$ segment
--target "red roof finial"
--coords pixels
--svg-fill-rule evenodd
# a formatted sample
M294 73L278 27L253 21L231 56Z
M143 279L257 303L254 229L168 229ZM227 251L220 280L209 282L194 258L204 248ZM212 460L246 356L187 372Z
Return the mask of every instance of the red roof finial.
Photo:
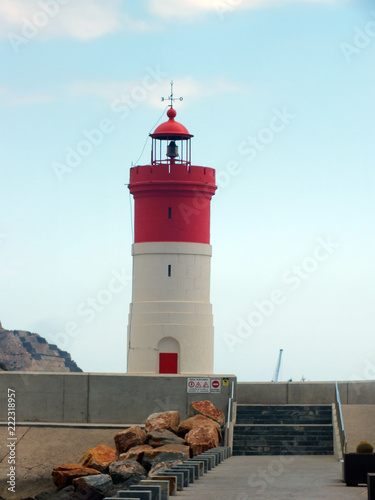
M158 126L155 130L150 136L153 138L163 140L185 140L189 139L193 137L183 125L175 121L174 119L176 116L176 111L173 107L173 101L178 100L182 101L184 99L182 97L178 98L173 98L173 81L171 81L171 95L167 98L160 98L163 100L170 99L171 103L166 113L169 119L169 120L165 122Z
M175 117L177 113L176 112L174 108L172 107L170 107L167 112L167 116L168 116L170 120L174 120Z

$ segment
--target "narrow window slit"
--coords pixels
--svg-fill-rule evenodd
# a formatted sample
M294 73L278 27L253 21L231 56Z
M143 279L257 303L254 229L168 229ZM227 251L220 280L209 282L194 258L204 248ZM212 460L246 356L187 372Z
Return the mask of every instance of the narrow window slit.
M169 207L168 210L168 218L171 219L172 217L172 207Z
M168 265L168 277L171 277L171 265Z

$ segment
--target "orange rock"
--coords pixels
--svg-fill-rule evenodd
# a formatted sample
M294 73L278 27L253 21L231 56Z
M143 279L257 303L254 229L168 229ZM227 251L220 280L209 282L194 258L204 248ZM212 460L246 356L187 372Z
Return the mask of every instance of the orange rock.
M80 477L92 475L100 474L100 472L94 469L82 466L81 464L65 464L54 468L52 472L52 479L55 485L60 489L61 489L72 484L73 479Z
M207 401L195 401L190 404L190 409L189 414L190 416L198 414L203 415L214 420L219 423L222 428L225 422L225 418L224 413L213 405L210 401L206 400Z
M145 427L146 432L150 432L154 430L161 429L166 429L176 433L179 425L180 419L180 415L178 411L166 411L168 412L163 412L151 414L148 418L146 422Z
M181 422L178 429L178 435L183 436L192 429L196 427L201 427L208 426L217 428L220 433L220 427L219 423L203 415L198 414L193 417L188 418L188 419Z
M141 445L145 444L146 438L146 434L143 429L138 426L134 426L118 433L114 437L115 444L118 455L127 452L130 448Z
M144 452L149 452L153 450L153 447L148 445L139 445L141 446L136 446L131 448L126 452L121 454L119 457L120 460L126 460L133 459L139 461L137 462L141 462Z
M79 461L79 463L83 466L95 469L103 473L108 464L114 461L118 460L116 449L112 447L102 444L97 446L86 451Z
M199 455L201 453L215 447L219 445L219 434L216 428L207 426L203 427L196 427L189 431L185 436L185 440L189 445L193 456Z

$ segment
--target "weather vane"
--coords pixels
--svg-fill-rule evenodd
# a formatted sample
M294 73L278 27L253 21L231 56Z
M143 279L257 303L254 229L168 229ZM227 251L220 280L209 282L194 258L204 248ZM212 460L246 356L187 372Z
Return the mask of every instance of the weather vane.
M171 93L169 97L165 98L166 97L161 97L161 101L169 100L171 101L170 106L173 107L173 101L180 100L178 101L182 101L183 99L183 97L181 97L177 98L173 97L173 81L172 79L170 83L171 87Z

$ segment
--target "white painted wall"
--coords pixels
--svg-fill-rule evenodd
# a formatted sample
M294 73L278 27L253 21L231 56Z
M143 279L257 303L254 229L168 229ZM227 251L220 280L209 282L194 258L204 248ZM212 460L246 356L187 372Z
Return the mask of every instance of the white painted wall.
M159 342L166 337L175 338L180 347L179 358L180 374L201 373L213 373L213 326L212 307L210 303L210 270L212 249L210 245L190 243L164 242L157 243L139 243L133 245L134 268L133 273L133 301L130 307L128 333L128 373L159 373ZM171 265L171 276L168 276L168 265Z

